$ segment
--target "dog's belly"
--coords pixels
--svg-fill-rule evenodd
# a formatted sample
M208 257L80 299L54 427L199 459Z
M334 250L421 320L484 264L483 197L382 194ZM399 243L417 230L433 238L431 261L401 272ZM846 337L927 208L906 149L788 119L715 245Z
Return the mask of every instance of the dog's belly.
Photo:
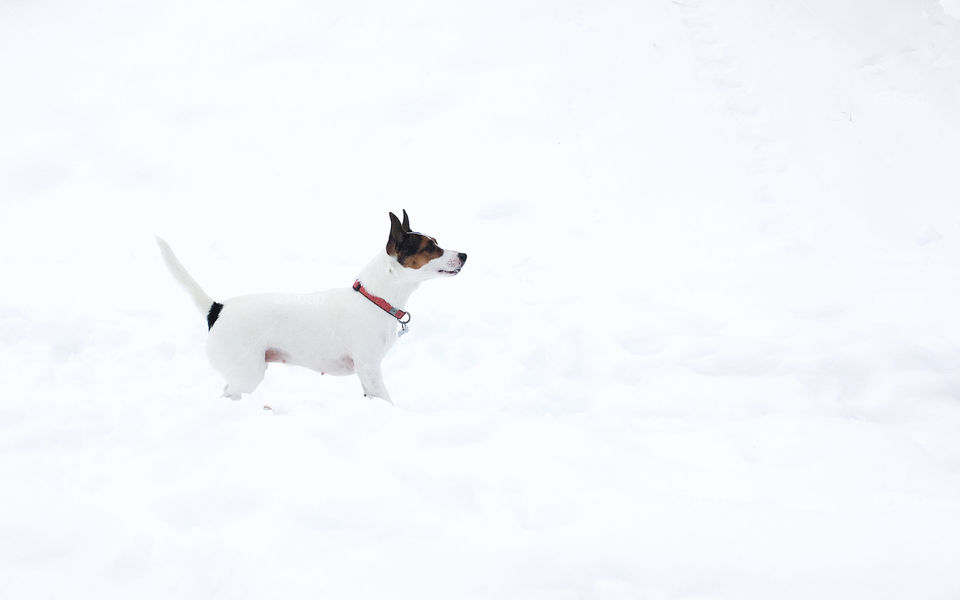
M325 344L316 339L307 342L303 339L275 339L264 351L264 360L268 363L279 363L304 367L324 374L335 375L349 375L355 373L355 362L353 357L347 349L338 344Z
M341 376L355 374L355 362L350 356L344 355L337 358L330 359L310 360L287 360L288 364L292 364L309 368L322 374Z
M321 357L298 353L292 354L280 347L268 347L264 353L264 360L268 363L279 363L306 367L324 374L337 375L349 375L355 373L355 363L352 357L346 354L335 357Z

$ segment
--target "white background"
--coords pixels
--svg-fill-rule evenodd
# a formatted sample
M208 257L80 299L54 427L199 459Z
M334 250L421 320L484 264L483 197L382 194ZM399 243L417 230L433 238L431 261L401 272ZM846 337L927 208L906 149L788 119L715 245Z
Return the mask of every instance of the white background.
M957 0L428 2L3 2L0 6L0 590L2 598L106 598L951 599L960 596L960 11ZM212 297L345 286L387 240L388 212L406 208L414 227L471 256L458 278L426 283L411 300L412 327L383 365L397 408L363 398L357 380L274 366L256 393L236 403L218 397L223 384L204 358L205 322L162 266L152 235L163 235Z

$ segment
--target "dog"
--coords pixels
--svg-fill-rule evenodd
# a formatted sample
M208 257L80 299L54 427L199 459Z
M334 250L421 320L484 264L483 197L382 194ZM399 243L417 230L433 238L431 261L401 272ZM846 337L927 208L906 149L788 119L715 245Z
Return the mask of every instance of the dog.
M269 363L282 363L301 366L326 374L342 376L357 374L365 397L378 398L394 404L382 378L381 362L400 335L405 333L411 317L402 308L421 283L429 279L454 276L460 273L468 256L464 253L441 248L435 238L411 230L405 209L402 221L391 211L389 236L385 247L362 269L353 285L310 294L258 294L235 297L221 302L214 301L193 279L176 257L167 243L158 237L157 241L166 264L173 276L188 292L207 321L208 331L207 352L210 363L226 380L223 397L239 400L244 393L252 393L263 379Z

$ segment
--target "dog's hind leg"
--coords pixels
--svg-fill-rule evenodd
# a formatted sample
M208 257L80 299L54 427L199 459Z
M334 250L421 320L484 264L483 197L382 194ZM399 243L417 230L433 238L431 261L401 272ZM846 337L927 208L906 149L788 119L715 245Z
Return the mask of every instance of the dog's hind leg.
M252 393L264 378L267 364L262 353L243 357L235 357L229 362L214 365L227 382L223 396L238 401L243 393Z

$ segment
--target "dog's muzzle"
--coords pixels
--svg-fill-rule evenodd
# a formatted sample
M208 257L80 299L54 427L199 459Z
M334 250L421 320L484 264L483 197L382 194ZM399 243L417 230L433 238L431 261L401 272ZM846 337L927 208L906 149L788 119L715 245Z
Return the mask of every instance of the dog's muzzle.
M462 252L457 254L460 264L453 269L449 270L439 270L439 272L444 274L455 275L459 273L463 267L467 258L467 254Z

